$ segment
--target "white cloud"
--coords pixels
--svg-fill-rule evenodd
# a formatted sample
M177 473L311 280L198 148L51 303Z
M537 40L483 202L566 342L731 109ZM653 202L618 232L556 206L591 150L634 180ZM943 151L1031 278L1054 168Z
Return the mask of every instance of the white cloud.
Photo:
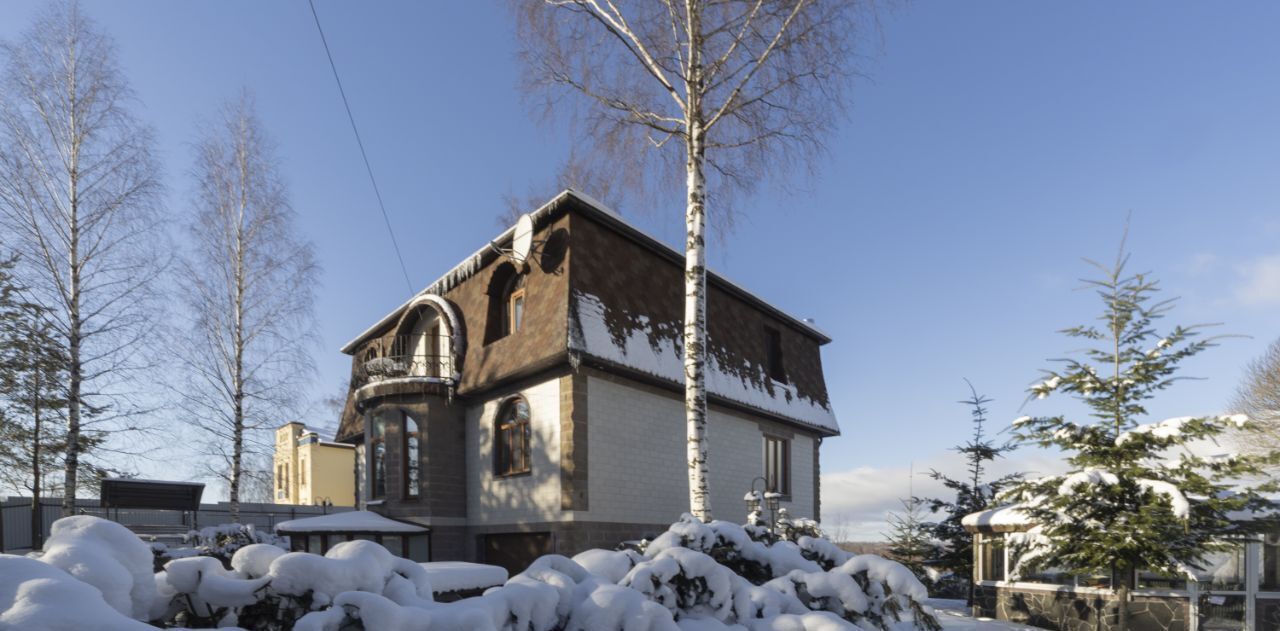
M1280 255L1272 255L1257 258L1239 266L1238 271L1243 279L1241 284L1236 288L1235 296L1243 305L1256 306L1280 303Z
M914 481L909 484L911 470L909 466L878 468L865 466L822 474L822 521L825 528L839 538L856 541L880 541L887 530L886 514L902 509L901 500L913 493L918 497L950 498L951 494L941 483L930 478L927 473L932 466L954 477L964 477L965 465L961 454L946 452L916 462ZM1027 450L1026 455L1015 452L993 464L987 479L1015 472L1023 472L1033 476L1040 476L1065 470L1062 460L1050 456L1044 452Z

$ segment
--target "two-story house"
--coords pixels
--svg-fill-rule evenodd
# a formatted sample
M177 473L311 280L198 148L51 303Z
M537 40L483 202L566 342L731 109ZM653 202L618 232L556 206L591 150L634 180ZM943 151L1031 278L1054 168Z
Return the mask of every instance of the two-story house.
M316 432L307 429L302 423L291 422L277 428L273 462L273 500L278 504L319 505L325 503L340 506L353 506L355 499L355 483L352 474L354 445L322 440Z
M431 527L432 559L482 561L515 567L541 553L569 554L661 531L689 508L680 331L683 319L683 254L640 231L593 199L567 190L531 214L523 224L533 237L511 228L341 348L352 357L351 389L336 440L355 445L359 505L391 517ZM708 274L709 475L713 510L720 519L744 520L743 498L757 476L764 476L793 516L819 517L819 449L823 439L839 433L824 380L819 348L831 340L811 323L789 315L718 275ZM518 242L523 237L529 252L522 260Z

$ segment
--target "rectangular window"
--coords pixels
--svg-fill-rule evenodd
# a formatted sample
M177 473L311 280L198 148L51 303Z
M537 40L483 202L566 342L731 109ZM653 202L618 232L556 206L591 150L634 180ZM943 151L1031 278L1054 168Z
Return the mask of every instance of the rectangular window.
M768 436L764 436L764 469L768 490L789 496L791 492L790 481L790 440Z
M1274 532L1269 532L1264 539L1262 546L1261 563L1259 570L1259 590L1273 592L1280 591L1280 536Z
M307 486L307 472L306 459L304 458L300 460L299 470L300 480L300 486Z
M404 498L418 498L420 491L420 433L417 421L405 413L403 429L404 443L402 447L402 452L404 456L403 468L404 486Z
M781 333L776 329L765 326L766 357L766 368L770 378L779 383L788 383L783 363L783 354Z
M372 477L371 499L382 499L386 497L386 460L387 456L386 429L388 412L381 412L374 415L370 440L371 461L370 466Z
M1005 577L1005 566L1004 543L1003 535L981 535L981 552L980 575L982 581L1003 581Z
M510 298L510 307L509 311L510 315L509 331L514 332L520 330L522 324L524 303L525 299L525 290L523 288L513 291Z

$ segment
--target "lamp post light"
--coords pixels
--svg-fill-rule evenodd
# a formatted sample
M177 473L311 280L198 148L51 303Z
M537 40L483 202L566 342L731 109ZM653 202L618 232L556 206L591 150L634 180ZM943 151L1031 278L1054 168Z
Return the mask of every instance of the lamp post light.
M744 497L744 502L749 513L759 514L763 503L763 508L769 511L768 531L776 536L776 516L779 509L781 494L768 489L768 480L760 475L752 480L751 489ZM757 481L762 483L765 489L763 493L755 489Z

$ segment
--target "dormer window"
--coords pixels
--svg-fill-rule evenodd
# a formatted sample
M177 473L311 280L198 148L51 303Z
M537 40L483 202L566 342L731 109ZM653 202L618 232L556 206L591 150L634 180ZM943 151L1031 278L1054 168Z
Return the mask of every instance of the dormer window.
M788 383L784 366L782 340L780 330L765 326L766 363L766 369L770 378L776 382L784 384Z
M525 304L525 274L515 274L510 281L506 294L506 327L503 335L508 335L519 330L522 324Z
M484 343L490 344L522 329L527 303L526 284L527 274L519 272L510 262L503 262L496 267L489 282L488 297L488 316L486 321Z

